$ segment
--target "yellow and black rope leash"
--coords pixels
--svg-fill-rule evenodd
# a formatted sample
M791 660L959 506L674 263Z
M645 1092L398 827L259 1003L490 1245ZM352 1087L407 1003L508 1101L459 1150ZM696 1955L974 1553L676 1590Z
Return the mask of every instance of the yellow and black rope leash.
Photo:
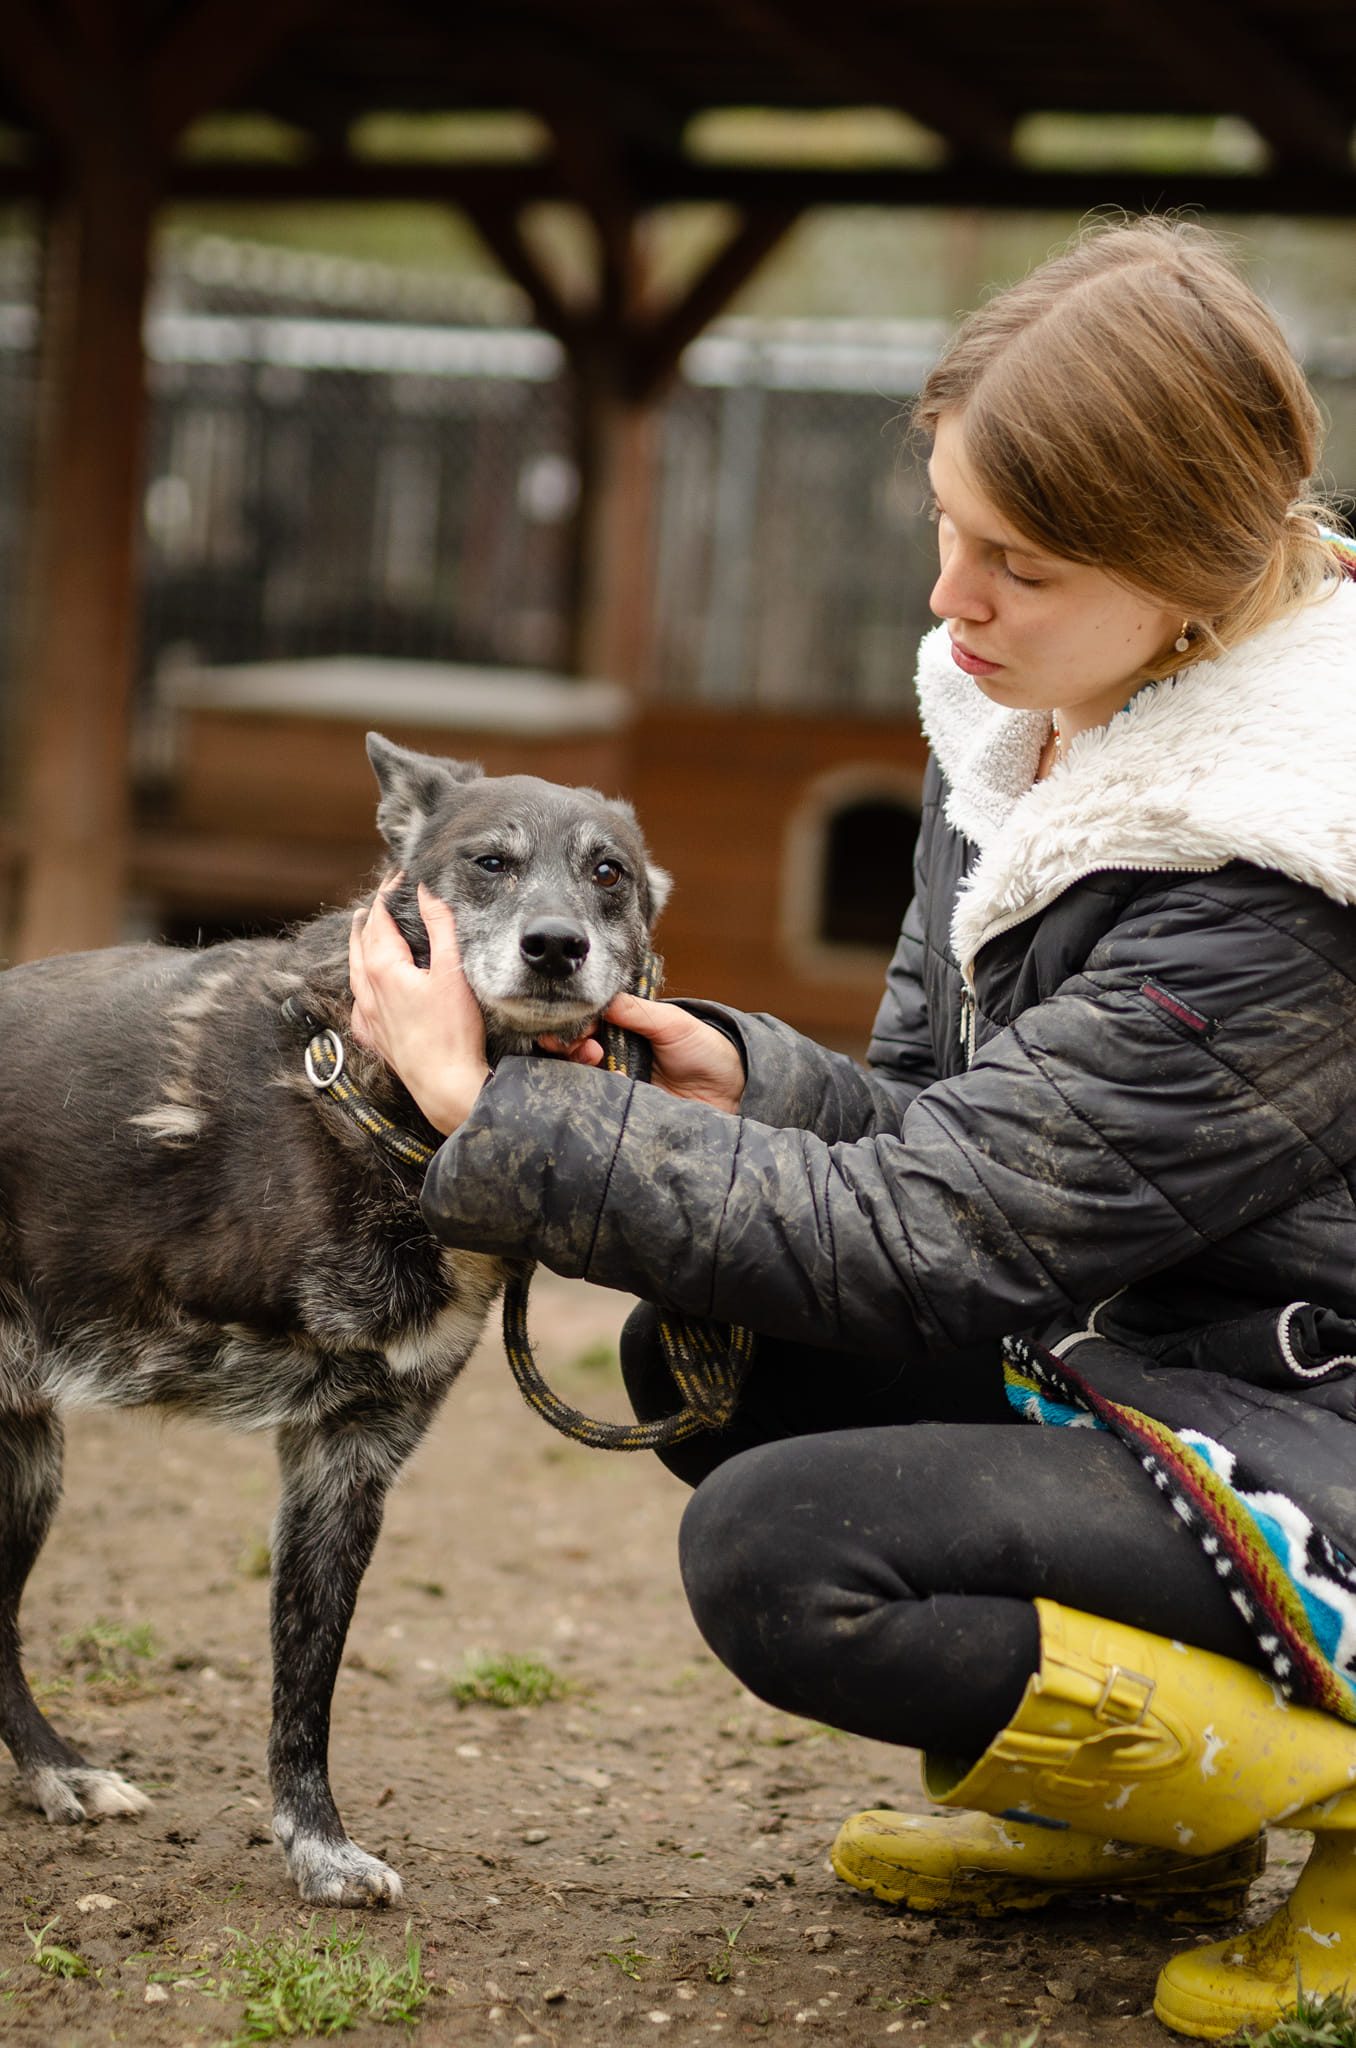
M517 1383L530 1405L560 1432L589 1447L621 1451L655 1449L684 1440L704 1430L722 1428L731 1420L752 1355L753 1334L740 1326L711 1324L660 1314L659 1327L665 1359L684 1404L674 1415L647 1422L626 1424L589 1419L560 1399L543 1379L534 1361L527 1330L527 1298L533 1269L530 1264L511 1275L504 1297L504 1337L506 1352ZM648 1081L651 1063L649 1042L603 1021L598 1028L606 1070ZM633 992L652 999L658 984L658 961L649 954Z
M426 1167L437 1149L393 1122L366 1100L344 1071L344 1042L333 1029L316 1025L308 1016L303 1021L314 1029L303 1054L306 1076L314 1089L327 1095L344 1109L353 1121L387 1153L401 1163L418 1168Z
M537 1368L527 1329L527 1301L534 1264L513 1268L505 1290L503 1324L505 1349L514 1377L528 1404L556 1430L587 1447L623 1451L654 1449L684 1440L704 1430L722 1428L731 1420L752 1355L753 1334L740 1326L711 1324L660 1314L659 1329L666 1362L684 1403L676 1414L650 1422L626 1424L589 1419L554 1393ZM369 1103L344 1072L344 1049L340 1036L311 1017L290 997L282 1007L287 1022L310 1032L304 1055L305 1074L316 1091L328 1095L383 1150L400 1163L423 1169L437 1148L400 1127ZM599 1027L606 1070L648 1080L651 1050L645 1040L602 1022ZM634 992L649 998L657 986L658 962L649 955Z

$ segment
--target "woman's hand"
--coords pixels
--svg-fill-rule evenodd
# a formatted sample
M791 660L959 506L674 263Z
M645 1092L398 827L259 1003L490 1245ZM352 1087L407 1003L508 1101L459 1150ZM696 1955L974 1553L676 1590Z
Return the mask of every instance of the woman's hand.
M373 1050L396 1072L433 1128L449 1135L464 1122L490 1071L486 1058L483 1016L463 973L451 909L420 884L417 898L430 943L429 969L418 968L381 892L368 909L355 912L350 943L350 981L354 996L352 1031L357 1041Z
M738 1112L745 1084L743 1064L738 1050L722 1032L677 1006L620 993L603 1013L610 1023L650 1040L653 1056L652 1083L678 1098L700 1101L731 1114ZM603 1048L596 1038L589 1036L567 1043L545 1036L540 1042L549 1049L559 1051L576 1063L596 1066L604 1060Z

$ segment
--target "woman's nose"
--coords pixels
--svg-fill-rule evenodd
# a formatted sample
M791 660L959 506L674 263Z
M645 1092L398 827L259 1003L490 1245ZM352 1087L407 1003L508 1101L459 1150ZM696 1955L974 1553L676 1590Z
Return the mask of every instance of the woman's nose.
M930 594L929 607L939 619L960 618L976 621L985 620L992 616L993 607L977 564L970 559L962 547L953 545Z

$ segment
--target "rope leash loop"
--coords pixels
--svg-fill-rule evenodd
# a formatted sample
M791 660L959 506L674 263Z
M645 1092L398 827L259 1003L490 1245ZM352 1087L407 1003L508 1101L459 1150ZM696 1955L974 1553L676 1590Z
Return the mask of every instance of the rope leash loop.
M722 1429L731 1421L753 1353L753 1333L737 1325L713 1324L660 1313L659 1330L665 1360L684 1406L674 1415L642 1423L613 1423L588 1418L558 1397L543 1379L533 1357L527 1327L527 1301L533 1267L529 1265L512 1271L505 1291L503 1323L505 1350L516 1381L530 1407L563 1435L590 1448L620 1451L653 1450L684 1441L702 1431ZM649 1041L601 1020L597 1033L604 1050L604 1069L648 1082L653 1064ZM633 992L652 1000L659 982L659 961L649 952Z

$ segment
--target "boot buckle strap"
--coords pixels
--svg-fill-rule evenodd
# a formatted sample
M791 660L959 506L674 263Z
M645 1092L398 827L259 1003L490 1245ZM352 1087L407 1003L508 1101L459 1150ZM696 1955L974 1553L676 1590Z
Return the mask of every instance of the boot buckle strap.
M1145 1720L1156 1688L1155 1681L1144 1674L1116 1665L1108 1671L1093 1712L1096 1719L1121 1726L1137 1725Z

